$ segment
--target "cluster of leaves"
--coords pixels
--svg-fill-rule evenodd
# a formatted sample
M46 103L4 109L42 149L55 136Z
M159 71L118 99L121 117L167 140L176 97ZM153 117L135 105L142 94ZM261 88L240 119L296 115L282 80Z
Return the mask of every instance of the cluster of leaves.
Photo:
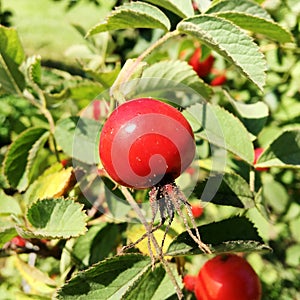
M26 57L16 29L0 27L0 104L2 127L0 131L0 156L2 163L0 181L0 238L5 269L0 275L4 282L0 289L5 298L18 294L21 299L47 299L54 295L61 299L95 298L140 299L165 299L176 298L175 290L164 266L158 263L153 271L146 245L139 243L131 253L117 255L122 246L137 239L145 232L140 225L134 224L136 218L126 200L126 195L102 172L97 152L97 141L105 115L91 113L89 104L100 94L99 102L113 106L115 101L141 96L158 97L165 100L177 99L194 130L199 155L197 181L190 200L209 202L199 223L200 236L213 253L232 252L252 253L248 256L262 279L265 294L270 299L297 297L296 275L299 270L299 248L300 208L299 198L300 158L299 89L297 82L299 75L298 42L290 32L297 36L299 16L293 13L294 1L269 8L275 19L257 3L246 0L199 1L199 10L194 10L192 1L170 0L161 1L149 0L126 3L114 9L104 21L96 25L87 32L77 24L76 30L87 39L85 55L78 59L83 76L72 75L62 70L43 68L40 56ZM174 227L168 234L164 249L174 273L186 263L183 273L174 277L180 284L184 271L195 272L205 258L181 226L180 220L176 220ZM195 42L203 45L208 53L213 51L218 63L226 69L227 79L226 88L213 88L202 80L187 62L179 59L181 50L194 47ZM136 199L142 211L147 214L147 192L132 191L131 195ZM179 186L189 187L193 179L191 174L183 174L179 179ZM24 246L16 248L10 240L19 235L26 240ZM254 165L254 151L255 147L264 147L264 151ZM290 10L290 14L285 19L277 12ZM221 162L215 159L221 153L227 159ZM160 229L155 235L160 240L164 234ZM270 169L265 172L255 171L257 167ZM207 187L216 187L213 196ZM294 22L289 22L292 14Z

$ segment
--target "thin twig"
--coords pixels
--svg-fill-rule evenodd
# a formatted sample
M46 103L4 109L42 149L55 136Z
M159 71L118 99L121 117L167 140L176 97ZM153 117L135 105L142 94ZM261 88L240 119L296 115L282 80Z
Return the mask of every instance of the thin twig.
M146 220L141 210L136 202L126 187L121 186L120 189L123 194L128 202L134 210L138 216L140 220L146 229L148 234L149 234L151 241L157 253L158 258L164 267L168 275L176 290L177 295L179 299L183 299L183 294L173 273L164 257L161 247L159 247L158 243L151 231L151 229Z

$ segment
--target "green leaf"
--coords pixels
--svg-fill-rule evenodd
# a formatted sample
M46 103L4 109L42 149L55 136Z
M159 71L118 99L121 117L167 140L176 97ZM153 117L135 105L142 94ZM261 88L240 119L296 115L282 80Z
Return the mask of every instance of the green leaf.
M120 299L127 289L146 272L151 268L150 258L139 254L129 254L114 257L98 263L86 270L78 273L67 283L58 290L57 297L59 299L72 299L76 300L83 299L91 300L98 299Z
M274 180L273 176L269 176L265 175L263 179L262 194L263 200L262 200L264 204L265 205L269 208L271 208L273 212L274 211L279 214L284 214L286 208L288 204L289 198L288 192L286 188L279 182Z
M205 99L209 99L212 92L212 90L197 74L190 65L183 61L176 60L174 61L164 61L156 63L146 68L143 73L141 78L137 79L137 83L134 87L133 95L129 97L135 96L133 97L147 96L151 95L153 97L166 98L170 97L170 92L179 91L184 91L187 93L198 93ZM181 95L179 99L183 99ZM174 97L173 92L171 97ZM183 103L176 103L179 104L185 104ZM191 103L185 103L187 105Z
M15 228L16 227L9 227L5 228L1 228L0 231L0 248L1 248L14 237L17 236L17 232Z
M41 78L42 74L41 65L41 57L39 56L33 56L29 58L27 62L29 66L28 67L28 76L31 82L39 86L41 85Z
M254 149L249 134L241 122L234 116L224 109L218 106L207 103L205 104L196 104L188 108L184 111L184 115L188 118L192 127L196 137L199 137L207 141L212 144L227 150L238 156L250 164L252 164L254 157Z
M240 119L249 132L254 136L253 141L259 133L264 127L268 118L269 114L269 110L267 105L263 102L259 102L248 104L243 103L238 101L235 101L231 96L227 95L231 103L238 115Z
M281 26L273 21L264 19L258 17L243 13L231 12L226 12L222 13L218 13L217 16L224 18L232 22L238 26L244 29L251 31L255 33L264 35L269 38L281 43L293 42L293 38L290 32L289 32Z
M259 5L253 1L243 0L223 0L219 1L215 1L213 5L206 11L206 14L218 13L227 12L238 12L243 13L261 18L272 21L272 19L268 12Z
M88 232L84 235L80 236L76 241L74 245L72 254L78 259L86 266L89 266L100 261L109 256L109 255L117 245L120 237L119 226L113 223L100 223L102 224L95 225L89 228Z
M176 293L173 285L171 282L169 277L163 267L161 265L153 270L150 269L145 273L136 281L134 283L123 296L122 299L130 299L141 300L145 299L150 300L163 299L167 299ZM180 282L182 280L176 280Z
M21 215L22 213L22 211L19 202L13 197L5 194L3 190L0 190L0 215L5 215L9 214Z
M216 254L224 252L242 252L255 251L270 250L270 248L264 244L252 222L251 222L245 217L237 217L239 216L212 223L198 227L201 238L202 241L210 247L212 253ZM174 256L186 255L203 254L203 253L187 232L182 232L171 244L166 254Z
M6 154L4 162L4 173L11 187L18 189L20 191L24 191L27 187L30 182L32 176L31 172L31 168L38 151L42 148L48 137L49 133L47 129L40 127L34 127L26 130L19 135L10 146Z
M183 18L190 17L194 15L194 9L193 11L192 1L188 0L183 1L181 0L145 0L148 2L152 3L152 4L160 6L170 11Z
M26 229L26 234L32 233L33 237L39 237L48 239L61 238L65 238L75 237L85 233L86 229L86 222L85 224L86 217L85 213L82 211L83 205L77 203L70 199L59 198L55 199L50 199L40 200L36 202L28 209L27 218L33 228Z
M19 68L25 57L24 51L15 28L7 28L0 25L0 87L6 92L13 94L21 94L25 86L25 80L23 75L20 71Z
M100 123L94 120L85 118L73 117L63 119L57 123L54 136L58 144L66 154L76 159L85 163L91 164L95 164L99 163L98 147L99 135L101 127Z
M203 201L210 202L221 205L226 205L248 209L254 206L254 196L250 189L249 184L242 177L237 174L233 173L226 173L224 174L215 175L210 177L204 181L197 184L193 192L195 196Z
M189 35L200 40L203 43L221 55L227 60L235 65L239 70L243 74L261 90L265 84L266 74L265 76L266 66L266 62L257 45L253 41L242 29L235 25L233 23L222 18L210 15L200 15L202 16L197 16L181 21L176 28L181 32Z
M90 36L102 32L130 28L159 28L168 31L170 28L170 22L166 15L160 10L156 7L149 4L137 1L135 2L127 3L121 6L116 8L106 19L106 20L96 25L88 31L87 36Z
M244 0L223 0L225 1L220 1L210 7L206 13L209 14L215 14L220 17L226 18L242 28L253 32L263 34L270 38L282 43L288 42L292 42L293 38L291 34L285 29L278 24L274 22L268 12L259 5L252 1Z
M296 129L292 130L287 130L281 133L278 137L274 139L261 155L256 163L255 167L271 167L294 168L300 168L300 129Z

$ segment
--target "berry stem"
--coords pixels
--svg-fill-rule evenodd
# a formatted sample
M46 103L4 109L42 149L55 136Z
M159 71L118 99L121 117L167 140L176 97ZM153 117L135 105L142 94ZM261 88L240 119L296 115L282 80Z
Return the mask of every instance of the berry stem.
M147 231L148 235L149 238L154 246L158 256L158 258L164 267L166 272L170 278L170 279L174 286L175 287L178 298L179 299L183 299L183 294L173 273L168 263L164 258L164 256L162 252L162 248L159 246L157 241L152 232L152 229L147 222L140 208L126 187L121 186L120 189L123 194L128 202L134 210ZM151 260L153 259L151 256Z

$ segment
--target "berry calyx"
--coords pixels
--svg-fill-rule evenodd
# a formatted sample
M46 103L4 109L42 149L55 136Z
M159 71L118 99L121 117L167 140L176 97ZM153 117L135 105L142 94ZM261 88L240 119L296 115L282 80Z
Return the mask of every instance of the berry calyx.
M253 300L260 300L262 294L260 281L257 275L249 263L243 258L234 254L221 254L207 261L200 270L198 276L195 287L195 293L197 300Z
M195 152L194 136L191 128L188 122L182 114L177 109L170 105L151 98L141 98L132 100L126 102L116 108L109 117L104 125L100 136L99 151L100 158L105 169L112 179L121 185L137 189L144 189L154 186L158 184L171 183L190 165L194 158Z

